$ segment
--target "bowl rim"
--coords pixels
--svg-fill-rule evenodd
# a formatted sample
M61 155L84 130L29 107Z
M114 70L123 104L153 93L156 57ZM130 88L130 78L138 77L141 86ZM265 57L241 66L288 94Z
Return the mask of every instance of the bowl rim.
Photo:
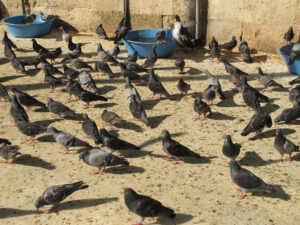
M2 23L9 26L21 27L30 26L37 26L45 24L53 23L53 20L46 21L42 21L41 23L23 24L18 24L5 22L7 21L4 20L16 17L19 17L27 15L28 14L23 14L21 15L14 16L3 18L1 21ZM44 13L44 15L52 15L50 14ZM34 14L36 15L40 15L40 13L36 13L38 14Z

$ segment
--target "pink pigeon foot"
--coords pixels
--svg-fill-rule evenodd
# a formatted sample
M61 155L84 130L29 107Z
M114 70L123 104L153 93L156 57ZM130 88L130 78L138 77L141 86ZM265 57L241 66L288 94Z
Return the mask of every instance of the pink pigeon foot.
M7 162L8 161L3 161L0 163L6 164Z
M276 161L278 162L283 162L283 159L281 158Z
M247 195L248 194L244 193L241 195L241 198L245 198Z
M290 157L285 160L291 162L292 162L292 158Z
M174 165L176 165L180 163L177 161L175 162L171 163Z
M164 157L163 160L169 161L171 159L168 157Z
M99 174L99 171L96 171L92 173L94 175Z

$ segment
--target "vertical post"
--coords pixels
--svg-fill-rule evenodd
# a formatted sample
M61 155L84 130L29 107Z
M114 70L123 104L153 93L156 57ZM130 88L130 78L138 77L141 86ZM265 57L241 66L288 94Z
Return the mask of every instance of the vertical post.
M25 13L25 11L24 0L21 0L22 12L24 15Z
M200 11L199 4L200 0L196 0L196 15L195 13L196 20L196 24L195 35L195 39L199 39L199 9Z

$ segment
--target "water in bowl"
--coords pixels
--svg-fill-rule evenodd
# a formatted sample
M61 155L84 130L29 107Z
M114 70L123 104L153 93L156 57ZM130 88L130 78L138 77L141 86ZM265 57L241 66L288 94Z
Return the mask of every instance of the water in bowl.
M130 41L139 42L152 44L156 44L159 42L154 38L136 38L138 39L133 39ZM172 40L168 40L168 39L163 42L162 43L172 42Z

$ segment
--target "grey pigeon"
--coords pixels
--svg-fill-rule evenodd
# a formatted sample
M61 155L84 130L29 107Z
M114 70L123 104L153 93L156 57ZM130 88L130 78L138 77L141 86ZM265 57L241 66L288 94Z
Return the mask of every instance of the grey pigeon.
M72 79L77 78L78 74L79 76L79 71L76 70L67 66L66 64L63 64L64 73L67 77L69 80L69 78Z
M144 62L142 66L145 68L153 68L157 60L156 46L155 44L152 48L152 51L150 55Z
M12 100L10 111L11 116L13 117L15 122L19 120L23 120L24 121L29 122L29 118L26 112L22 106L20 104L17 99L15 95L12 95L11 101Z
M198 97L197 96L194 102L194 111L198 113L199 115L197 116L195 120L199 120L200 119L200 115L203 114L203 116L202 120L206 120L206 115L207 113L211 114L212 112L208 104L204 102Z
M277 129L276 131L276 135L274 141L274 146L277 151L281 154L281 158L277 161L280 162L284 161L282 159L282 158L284 154L288 154L289 156L290 157L286 160L291 162L292 161L291 154L292 156L292 152L299 152L299 146L297 146L292 142L289 139L285 138L280 129Z
M94 71L97 71L103 74L108 75L108 76L110 79L114 78L113 72L112 71L108 64L104 61L97 61L99 62L95 62Z
M143 222L146 217L167 217L173 219L175 219L176 215L172 209L166 207L160 202L150 197L144 195L140 195L136 193L133 189L129 188L126 188L123 190L124 194L124 200L127 207L130 211L136 214L141 217L141 222L135 224L138 225L142 225Z
M297 84L295 83L300 83L300 77L298 77L289 82L290 85Z
M46 105L43 103L39 101L30 95L15 88L12 88L12 91L17 98L20 104L26 106L28 111L30 110L30 107L36 106L44 108L46 108Z
M236 38L237 37L233 36L231 41L228 42L218 46L221 51L221 49L225 49L231 51L232 51L232 49L236 47L237 43Z
M187 94L188 91L192 89L191 88L189 84L185 82L184 81L182 78L180 78L177 84L177 87L180 92L183 93Z
M10 60L14 57L16 57L15 53L12 49L9 44L5 44L4 49L4 54L7 59Z
M44 12L40 12L40 16L42 20L46 22L56 20L54 19L58 19L61 18L57 15L47 14L42 13Z
M300 107L300 85L297 85L296 87L292 89L289 93L289 99L292 103L293 105L293 107Z
M11 48L17 49L17 47L14 42L10 39L9 39L6 31L4 31L3 39L2 40L2 44L4 45L8 44Z
M64 82L57 78L51 75L49 71L47 70L45 70L44 83L50 86L51 90L51 94L54 91L57 86L61 86L65 85L65 82Z
M166 98L170 98L171 97L169 93L166 90L162 84L158 79L156 75L155 76L154 71L152 68L150 71L150 74L147 85L149 89L153 92L153 95L159 94L161 97L162 95L165 96Z
M68 40L68 48L71 52L72 51L76 48L76 44L74 42L73 44L72 37L71 35Z
M24 65L21 60L17 59L19 58L13 56L10 61L11 61L13 67L16 71L17 72L26 72L24 66Z
M26 24L32 24L36 18L36 15L34 14L26 14L21 23Z
M271 117L267 114L263 113L257 113L253 115L248 124L244 129L242 133L241 134L242 136L246 136L250 133L253 132L259 133L259 135L266 126L269 128L272 126L272 121Z
M217 41L213 35L212 38L209 44L209 49L211 50L212 49L214 45L219 46L218 42Z
M108 50L108 54L114 57L118 58L118 54L120 53L120 49L118 43L116 43L114 47Z
M290 58L288 62L288 65L292 65L296 59L300 59L300 37L299 35L299 39L297 43L293 44L292 50L291 50L290 54Z
M216 86L210 85L203 91L203 97L208 103L209 101L211 106L213 103L214 98L215 100L216 94Z
M62 53L62 51L60 47L56 48L55 50L51 51L49 51L43 54L44 57L51 60L51 63L55 62L55 58L56 60Z
M252 59L250 54L251 54L249 46L248 48L248 43L245 41L241 43L239 47L239 51L244 62L251 63L252 63L253 59Z
M166 34L165 30L161 30L157 32L155 36L155 38L158 44L160 44L166 42Z
M69 78L67 83L66 86L66 91L68 92L69 96L70 97L66 100L69 102L71 101L73 95L76 96L76 92L75 85L73 85L77 82L78 84L78 82L73 80L74 79ZM76 101L78 101L77 97L75 100Z
M33 45L33 49L36 53L40 53L43 54L48 52L49 50L45 48L39 44L37 42L35 39L32 39Z
M78 58L71 58L70 61L72 66L76 68L77 69L82 68L86 68L92 70L94 69L90 66L90 65Z
M102 39L108 40L107 34L106 33L102 25L103 24L99 24L96 29L96 33L99 37L100 38L104 38Z
M233 143L230 135L226 135L226 137L225 141L223 145L222 152L224 155L232 160L235 160L238 155L239 155L240 151L241 145L236 143Z
M100 134L102 138L103 142L104 145L108 148L109 148L111 153L114 151L133 150L139 150L141 149L137 146L125 141L114 136L108 133L106 129L102 128L100 130Z
M222 88L218 78L210 73L208 70L203 71L206 73L207 77L207 83L208 87L210 85L214 86L221 100L225 100L226 97L225 96L222 90Z
M0 138L0 144L2 144L3 143L7 145L11 145L11 142L9 140L2 138Z
M67 132L63 131L60 131L55 128L51 126L50 125L47 129L47 131L51 133L55 141L62 146L65 150L64 154L68 154L69 148L70 147L83 147L90 148L90 146L88 143L77 138Z
M288 31L284 34L284 39L289 42L293 39L294 35L293 29L291 26Z
M62 40L66 42L67 44L69 39L71 36L70 34L67 30L66 31L63 26L59 27L59 28L62 32Z
M89 186L84 183L83 181L81 181L74 183L70 184L58 185L52 186L47 188L40 197L39 196L35 203L35 208L36 206L37 210L41 207L45 205L53 205L49 210L48 208L47 212L50 212L54 210L58 205L58 204L70 195L76 191L88 188Z
M264 85L264 90L262 90L262 92L268 87L273 86L281 88L283 88L283 86L270 78L270 77L265 75L262 70L261 67L257 67L258 73L258 81L262 84Z
M124 120L119 116L115 113L111 111L105 110L104 109L101 115L101 118L103 121L112 125L122 123Z
M129 70L127 69L125 64L123 63L119 63L120 69L121 69L121 73L124 78L128 77L131 80L138 80L142 77L135 71Z
M127 99L129 99L132 97L130 96L135 96L136 101L140 103L142 103L142 100L137 90L131 83L129 78L127 77L125 77L126 84L126 88L125 89L124 94Z
M276 192L276 189L272 186L267 184L262 180L258 177L253 174L249 171L247 169L241 168L239 164L233 160L229 163L229 164L232 181L246 192L246 193L243 194L242 195L243 198L246 197L247 192L255 193L256 192L263 192L267 193L272 194Z
M282 111L280 115L274 119L274 121L275 123L284 122L288 124L293 124L291 123L300 117L300 107L292 107L294 108L289 108Z
M149 70L147 69L146 69L135 62L130 62L126 64L126 68L129 70L137 72L146 72Z
M70 108L61 103L62 102L55 101L51 98L48 97L47 99L48 103L48 107L49 111L53 113L55 116L59 115L61 120L62 119L61 115L75 115L75 111L70 109Z
M77 43L75 46L75 48L69 53L65 56L61 62L69 61L73 58L77 58L82 55L82 51L81 48L82 44L81 43Z
M7 163L8 161L8 160L12 159L11 163L14 163L16 159L17 155L18 155L22 154L18 151L19 149L19 147L17 146L8 145L4 143L2 143L0 147L0 156L4 159L6 160L1 162L3 163Z
M134 119L137 119L144 123L146 126L151 127L150 123L148 119L142 103L138 102L136 99L135 95L132 95L130 99L130 102L129 107L130 111L133 116Z
M45 55L40 54L41 66L44 72L46 73L47 70L51 75L57 74L62 75L64 75L64 73L59 70L59 69L55 67L47 61L45 57L43 56Z
M100 43L98 43L97 46L97 55L101 61L110 62L114 63L112 64L117 64L119 63L112 55L108 54L109 53L105 51Z
M1 84L1 81L0 83L0 101L1 103L1 99L8 102L11 102L11 99L7 91L7 90L4 85Z
M38 67L38 66L41 62L40 56L38 55L36 56L22 60L23 67L24 66L35 66L36 70Z
M133 54L128 56L127 59L128 62L136 62L137 60L137 51L134 51Z
M201 158L200 155L192 151L188 148L182 145L176 141L171 138L169 133L167 130L163 130L162 133L162 143L163 151L169 156L163 159L168 160L171 158L169 157L174 157L176 158L176 162L174 162L174 165L178 164L178 161L179 157L190 157Z
M119 22L117 27L114 33L115 33L116 37L120 31L121 27L124 26L128 26L128 22L129 22L127 18L125 17L123 17L120 22Z
M179 74L183 74L184 67L185 65L185 61L182 59L177 59L175 62L176 69L177 67L179 70Z
M118 32L116 34L115 41L114 39L114 44L118 43L121 40L126 36L129 30L128 24L126 23L126 19L125 19L123 24L119 27Z
M102 172L104 172L106 167L109 166L115 166L120 165L129 166L129 164L127 160L114 155L110 153L104 151L98 148L96 148L90 149L92 150L81 152L79 155L79 160L81 160L81 159L87 164L91 166L97 167L100 170L93 172L93 174L97 174L101 171Z
M85 115L84 113L83 118L82 128L84 132L87 136L89 138L94 139L92 140L96 143L94 144L98 144L102 143L102 140L99 134L99 132L96 124L95 121L91 120L86 113Z
M84 70L80 72L77 77L78 79L78 81L82 86L83 87L88 90L89 90L93 93L98 93L99 91L99 90L96 86L95 82L93 78L89 72L85 70Z
M218 44L217 43L213 43L212 47L210 51L210 57L211 55L212 59L217 58L219 61L220 55L220 51L218 47Z
M46 132L47 129L46 128L33 123L27 122L19 119L19 120L16 121L16 124L20 132L25 135L31 137L27 140L32 142L36 139L34 139L35 136L43 133Z

